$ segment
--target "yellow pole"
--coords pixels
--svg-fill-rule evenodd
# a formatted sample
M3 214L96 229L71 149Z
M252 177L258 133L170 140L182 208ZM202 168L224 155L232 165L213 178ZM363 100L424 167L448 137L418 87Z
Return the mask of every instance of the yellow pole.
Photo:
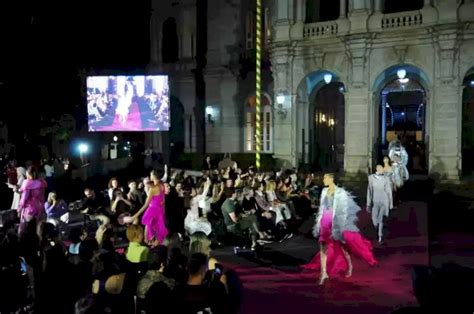
M260 112L261 100L261 53L262 43L261 39L262 29L262 22L261 18L262 14L262 0L256 0L256 168L260 170L260 162L261 140L262 140L261 136L262 132L261 127L261 116Z

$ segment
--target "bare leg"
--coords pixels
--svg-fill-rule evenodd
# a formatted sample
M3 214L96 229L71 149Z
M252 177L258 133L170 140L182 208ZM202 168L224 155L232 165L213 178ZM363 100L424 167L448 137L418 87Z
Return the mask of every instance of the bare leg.
M379 224L378 226L378 230L379 244L382 244L383 240L383 219Z
M323 285L325 280L329 278L327 272L327 244L325 244L321 243L320 253L321 267L321 271L319 281L319 285Z
M150 238L148 237L149 233L149 229L150 227L146 225L145 224L144 234L145 242L150 245L154 244L153 243L154 238L152 237Z
M342 249L345 258L348 265L348 269L346 274L346 278L348 278L352 276L353 267L350 254L347 251L343 246Z

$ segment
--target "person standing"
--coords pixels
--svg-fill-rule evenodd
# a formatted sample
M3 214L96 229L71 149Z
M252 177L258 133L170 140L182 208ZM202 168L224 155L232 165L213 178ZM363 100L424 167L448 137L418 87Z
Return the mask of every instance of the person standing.
M389 177L384 174L384 167L381 165L376 165L376 172L368 177L367 200L367 211L371 213L373 225L378 229L378 240L379 244L383 244L383 221L384 217L388 217L390 211L393 207L392 187L389 181Z
M144 213L141 221L144 226L145 224L145 231L146 241L150 243L157 240L161 245L168 234L168 231L165 224L165 190L163 185L160 180L157 172L154 169L151 173L150 178L153 183L145 203L142 207L131 219L135 224L138 223L138 218Z
M310 262L302 267L306 269L313 269L320 268L320 272L319 285L323 285L330 275L335 276L345 272L346 277L352 277L353 268L351 254L358 256L366 261L369 265L374 266L377 262L373 255L371 243L360 234L359 230L355 224L357 220L357 214L361 208L355 203L351 194L343 188L336 185L334 179L334 174L330 173L326 173L323 178L323 182L326 187L322 190L320 201L320 209L317 215L315 224L313 228L313 236L319 237L320 251Z
M26 174L27 178L23 183L19 190L22 193L19 206L17 210L20 220L19 232L21 233L26 225L27 222L34 219L38 222L42 220L44 215L45 191L47 184L44 180L39 178L36 168L31 166L28 169Z
M19 206L20 202L21 194L20 189L23 183L26 179L26 169L22 167L17 167L16 170L15 183L10 183L14 181L9 181L7 184L9 188L13 189L13 199L12 203L11 208L17 210Z

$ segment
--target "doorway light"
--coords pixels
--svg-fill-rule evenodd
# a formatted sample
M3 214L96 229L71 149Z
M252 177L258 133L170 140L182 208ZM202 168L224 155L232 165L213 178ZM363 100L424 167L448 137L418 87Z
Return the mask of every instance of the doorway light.
M474 80L471 80L470 82L470 86L474 86Z
M400 69L397 71L397 75L399 79L404 79L406 76L406 70L404 69Z
M332 74L328 73L329 74L325 74L323 78L324 78L325 83L328 84L332 81Z

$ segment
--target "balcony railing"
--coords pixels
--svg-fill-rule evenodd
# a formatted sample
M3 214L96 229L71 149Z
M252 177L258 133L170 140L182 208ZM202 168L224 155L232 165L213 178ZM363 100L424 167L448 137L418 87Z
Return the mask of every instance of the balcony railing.
M337 21L331 21L327 22L320 22L308 24L305 25L303 31L303 38L310 38L328 36L333 36L338 34L339 29Z
M381 22L381 28L385 30L386 29L392 29L403 28L408 27L419 26L423 24L423 16L421 11L410 11L406 12L402 12L383 15Z

